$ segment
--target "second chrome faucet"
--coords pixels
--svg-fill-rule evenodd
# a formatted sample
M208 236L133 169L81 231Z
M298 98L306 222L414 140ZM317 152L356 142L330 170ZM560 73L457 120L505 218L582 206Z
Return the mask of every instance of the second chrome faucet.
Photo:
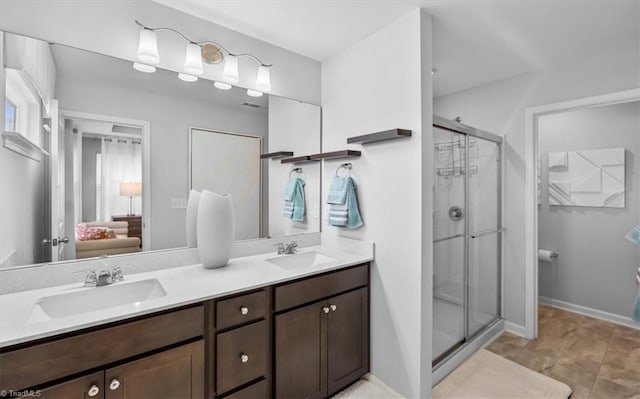
M295 254L297 250L298 245L296 241L292 241L292 242L288 244L282 243L282 242L277 244L278 248L278 252L277 250L278 255L285 254Z

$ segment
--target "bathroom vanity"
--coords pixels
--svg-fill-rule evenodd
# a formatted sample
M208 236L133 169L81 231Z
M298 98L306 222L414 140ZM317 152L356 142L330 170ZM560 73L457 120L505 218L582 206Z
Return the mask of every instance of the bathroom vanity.
M68 317L66 326L61 328L64 319L25 321L31 336L3 332L3 346L0 350L0 387L4 390L41 389L42 396L48 399L69 398L213 398L324 398L336 393L369 371L369 258L355 256L318 265L293 266L297 260L308 258L304 252L298 255L284 256L265 261L260 255L233 260L225 270L206 270L197 265L132 275L123 284L141 284L154 277L166 292L166 296L147 301L149 307L116 321L100 322L97 310L94 323L85 317L84 327L72 327L74 317ZM243 276L261 267L263 285L241 281ZM195 299L208 284L212 294L200 300ZM3 296L3 308L22 292ZM54 287L30 292L68 291L74 289ZM51 301L50 296L35 302L35 308ZM14 340L4 340L9 334L14 334ZM184 304L188 291L191 299ZM172 284L183 286L176 291ZM145 306L133 303L132 308Z

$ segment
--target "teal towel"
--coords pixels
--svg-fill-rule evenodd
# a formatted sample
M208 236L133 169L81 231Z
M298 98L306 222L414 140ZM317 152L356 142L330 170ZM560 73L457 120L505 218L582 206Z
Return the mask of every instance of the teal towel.
M293 201L294 192L295 192L298 179L300 179L297 177L293 177L295 178L290 178L287 182L284 193L284 200L287 201Z
M289 179L285 188L284 199L283 216L294 221L303 222L305 217L306 210L305 209L305 196L304 191L305 181L298 177Z
M356 191L356 186L352 178L348 176L347 181L346 198L344 204L329 204L328 220L330 225L337 227L342 227L352 229L360 227L364 224L360 214L359 209Z
M636 225L625 237L626 239L633 243L637 245L640 245L640 225Z
M350 177L345 177L335 176L332 181L329 191L327 199L327 204L345 204L347 193Z
M305 212L305 204L304 187L305 183L303 179L298 179L295 189L293 200L294 205L292 217L292 220L300 222L304 222Z

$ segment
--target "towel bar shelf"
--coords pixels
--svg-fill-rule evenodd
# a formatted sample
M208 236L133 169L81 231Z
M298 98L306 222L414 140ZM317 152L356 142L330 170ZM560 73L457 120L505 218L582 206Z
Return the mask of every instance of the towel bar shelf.
M309 155L305 155L305 156L294 157L290 158L286 158L281 160L281 163L285 164L288 163L300 164L301 163L316 162L316 160L312 160L310 156Z
M292 157L295 153L291 151L277 151L279 152L275 152L262 154L260 156L261 159L275 159L287 157Z
M393 129L384 131L368 134L357 136L347 138L347 144L356 143L365 144L384 141L392 140L400 138L406 138L412 136L412 131L405 129Z
M310 155L310 160L322 160L337 159L344 158L361 157L361 151L351 150L342 150L340 151L335 151L331 152L321 153Z

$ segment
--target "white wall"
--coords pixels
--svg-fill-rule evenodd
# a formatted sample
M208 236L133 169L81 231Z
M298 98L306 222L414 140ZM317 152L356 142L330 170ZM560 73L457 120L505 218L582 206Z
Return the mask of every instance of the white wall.
M279 159L268 159L263 161L263 172L268 172L269 186L268 197L269 229L268 236L273 237L285 236L320 231L320 163L316 162L299 165L287 164L282 164ZM269 143L267 152L288 151L293 151L295 156L319 153L321 141L321 111L319 107L293 100L269 96ZM302 168L303 172L300 176L305 180L305 197L306 217L304 222L295 222L283 216L283 192L291 170L297 167Z
M267 127L266 112L254 112L212 105L205 102L163 95L75 79L70 80L66 76L58 78L56 95L61 109L147 121L151 122L151 210L150 214L151 224L152 249L157 249L181 247L186 245L185 224L185 209L170 210L171 198L186 198L188 191L188 167L189 163L188 136L190 127L200 127L256 135L265 135Z
M506 135L506 152L504 166L506 170L504 217L506 229L504 247L505 254L504 271L504 313L506 320L521 325L525 324L525 273L524 258L525 236L525 168L524 111L529 107L633 88L640 86L640 46L637 40L613 50L605 49L594 53L584 60L545 71L523 75L453 94L436 98L434 102L434 114L451 119L460 116L463 123L492 132Z
M347 160L353 163L352 175L358 186L357 193L365 226L353 231L327 226L325 213L323 217L323 241L339 236L374 241L376 247L371 276L371 372L406 397L430 396L431 352L430 320L431 314L431 207L429 194L431 187L429 162L423 162L423 146L430 148L431 138L430 130L425 134L424 126L431 126L431 87L430 18L417 9L322 63L323 152L350 148L362 151L362 158ZM364 146L345 144L348 137L392 128L402 128L414 131L412 138ZM323 168L323 193L327 193L335 170L343 160L325 161ZM381 56L380 49L392 49L392 56Z
M320 63L316 61L248 36L147 0L113 1L80 1L51 0L47 1L0 1L0 29L117 57L130 60L134 59L137 51L139 27L134 23L135 18L149 26L166 26L174 28L197 41L208 39L219 42L232 51L256 54L265 62L274 64L271 71L272 93L316 104L320 104ZM159 66L176 71L182 70L184 62L184 41L168 32L158 32L158 39L161 62ZM254 87L257 71L256 63L248 59L243 59L239 62L241 79L239 86ZM215 79L221 77L223 65L205 65L205 76Z
M539 208L538 223L539 247L556 250L560 255L553 263L539 262L539 292L541 296L629 317L638 290L633 282L636 270L640 262L640 249L623 238L640 220L640 190L638 186L640 175L640 102L631 102L542 116L538 120L539 151L542 157L542 203ZM626 208L608 208L549 206L547 194L548 170L548 153L570 151L622 147L626 148Z

